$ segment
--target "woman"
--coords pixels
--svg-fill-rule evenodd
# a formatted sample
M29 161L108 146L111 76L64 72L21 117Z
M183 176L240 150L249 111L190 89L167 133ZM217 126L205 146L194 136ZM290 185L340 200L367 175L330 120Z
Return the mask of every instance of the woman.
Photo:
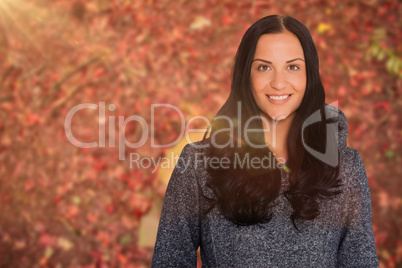
M197 263L197 250L200 246L203 267L379 267L372 227L370 194L366 173L359 153L346 145L348 130L345 115L335 107L325 104L325 94L319 75L319 65L317 51L307 28L293 17L272 15L262 18L253 24L246 32L237 51L230 96L213 120L210 137L185 146L169 181L162 210L152 263L152 267L195 267Z

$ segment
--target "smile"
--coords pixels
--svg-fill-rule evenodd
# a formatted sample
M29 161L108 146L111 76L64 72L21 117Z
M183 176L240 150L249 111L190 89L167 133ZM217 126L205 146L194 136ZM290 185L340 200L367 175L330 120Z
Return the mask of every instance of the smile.
M292 95L290 94L286 95L276 96L272 96L266 95L267 97L273 100L284 100L290 97Z

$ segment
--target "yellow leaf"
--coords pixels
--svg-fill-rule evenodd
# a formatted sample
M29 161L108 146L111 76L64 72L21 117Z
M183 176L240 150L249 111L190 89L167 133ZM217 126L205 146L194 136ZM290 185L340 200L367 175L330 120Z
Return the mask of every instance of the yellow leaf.
M318 32L321 34L325 33L327 31L332 29L332 25L327 23L320 23L317 28Z
M67 239L63 237L60 237L57 242L58 246L59 246L63 249L67 251L73 247L73 246L72 242Z
M197 16L193 21L190 26L191 29L194 30L201 29L203 28L211 25L211 21L209 19L202 16Z
M53 255L53 251L54 252L52 247L47 247L44 254L44 259L48 259Z

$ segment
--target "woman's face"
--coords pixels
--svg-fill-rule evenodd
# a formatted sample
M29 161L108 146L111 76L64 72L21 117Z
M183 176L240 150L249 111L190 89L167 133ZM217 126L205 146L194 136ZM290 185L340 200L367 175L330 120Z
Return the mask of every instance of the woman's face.
M274 120L283 120L287 118L293 118L295 112L301 104L306 88L306 70L304 54L302 47L297 37L291 33L287 31L283 33L261 35L256 46L256 50L251 68L251 72L250 76L253 95L256 102L263 115L267 115Z

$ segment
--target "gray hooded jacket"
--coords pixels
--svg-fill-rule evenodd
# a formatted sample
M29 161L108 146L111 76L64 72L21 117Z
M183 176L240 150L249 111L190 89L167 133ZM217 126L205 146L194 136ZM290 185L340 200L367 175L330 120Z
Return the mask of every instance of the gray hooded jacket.
M347 147L348 126L345 115L339 110L331 106L327 105L332 116L336 113L339 128L338 145L341 149L340 176L344 182L343 193L331 200L320 203L320 215L313 220L296 222L301 234L295 230L289 217L293 209L283 194L288 186L288 173L281 169L282 179L281 194L275 201L272 220L266 224L247 226L238 226L228 220L215 208L201 221L200 212L201 190L206 196L211 196L211 190L205 186L207 172L197 159L200 149L192 145L200 145L202 141L186 145L183 150L169 181L162 209L153 256L152 267L197 267L197 250L200 246L202 267L379 267L372 225L371 201L368 180L360 154L354 149Z

